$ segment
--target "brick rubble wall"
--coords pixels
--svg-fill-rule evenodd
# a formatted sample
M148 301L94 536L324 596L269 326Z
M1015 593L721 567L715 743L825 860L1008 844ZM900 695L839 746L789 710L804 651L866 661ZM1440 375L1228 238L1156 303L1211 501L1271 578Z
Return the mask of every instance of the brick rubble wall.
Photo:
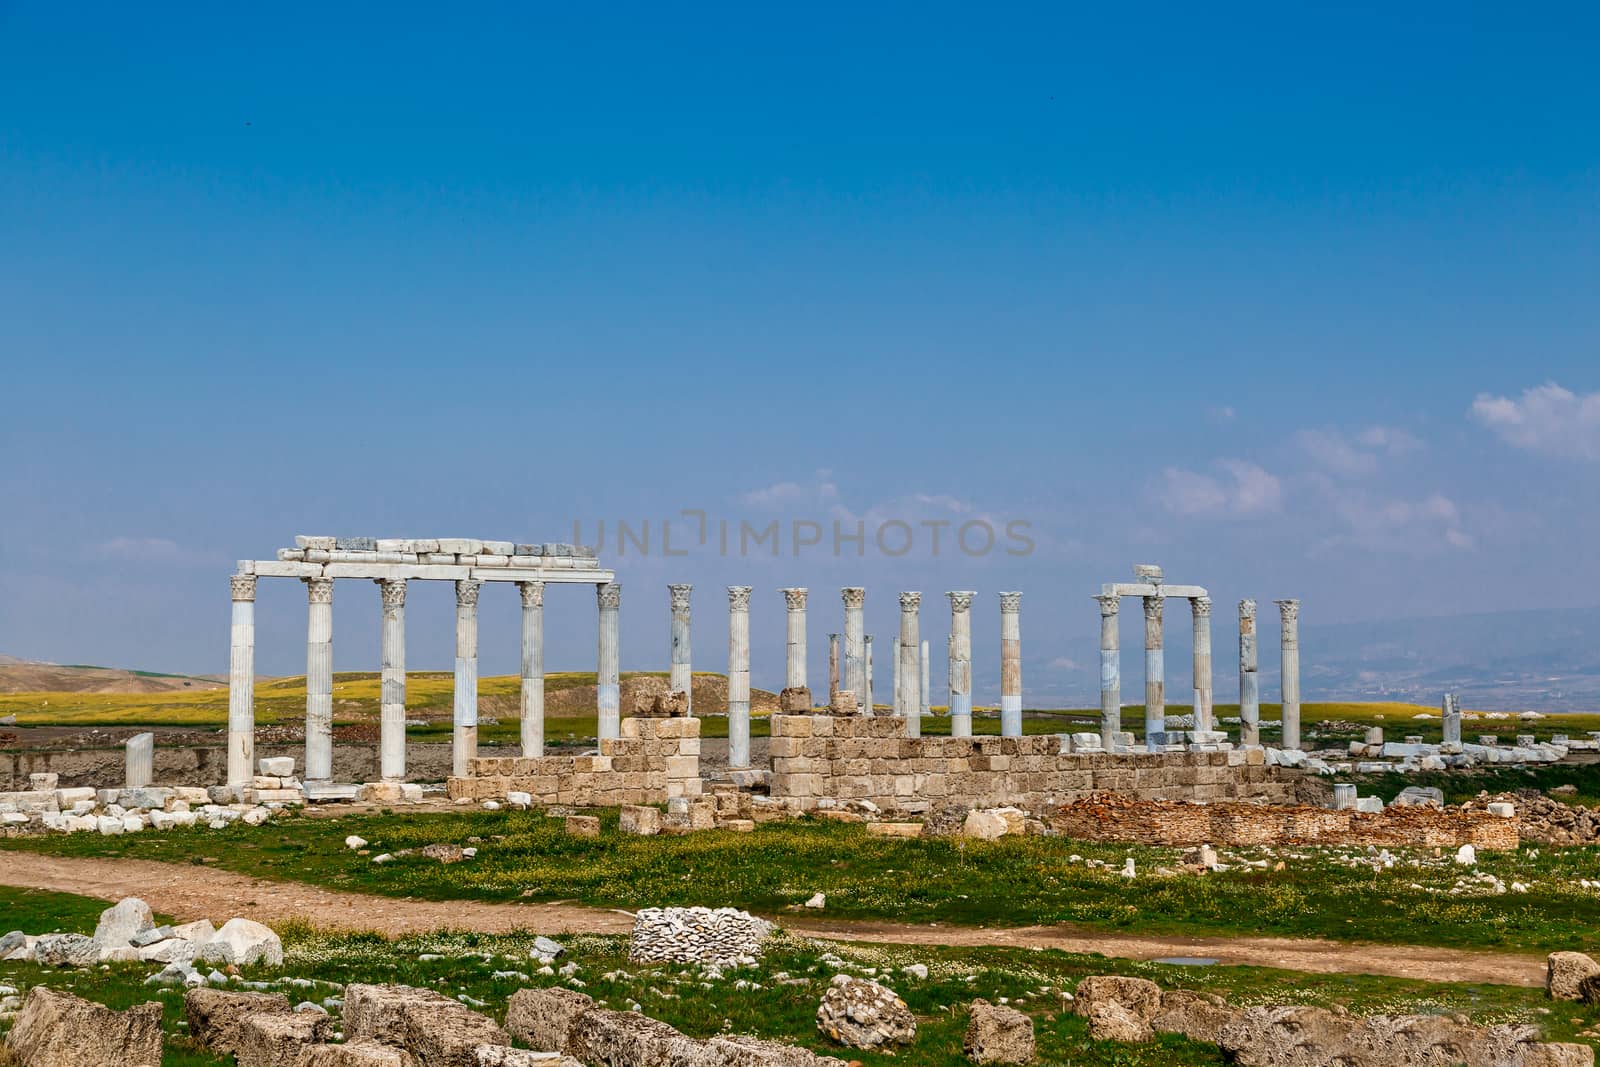
M980 807L1011 805L1041 812L1096 793L1116 792L1149 799L1256 800L1279 804L1315 802L1328 790L1301 770L1266 766L1261 750L1143 754L1063 753L1058 735L958 738L938 737L906 738L904 719L884 716L774 715L772 721L770 793L798 811L816 808L822 799L868 801L887 811L920 812L958 803Z
M471 775L447 780L451 799L502 800L511 792L527 792L536 805L607 806L661 804L672 798L701 796L703 785L699 771L700 749L700 720L692 717L656 718L628 718L621 721L619 739L602 739L598 756L482 757L471 760Z

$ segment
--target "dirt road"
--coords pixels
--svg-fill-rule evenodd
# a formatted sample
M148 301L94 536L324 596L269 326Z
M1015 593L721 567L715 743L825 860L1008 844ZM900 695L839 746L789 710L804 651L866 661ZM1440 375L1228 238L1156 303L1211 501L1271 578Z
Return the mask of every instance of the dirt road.
M332 891L301 883L270 881L200 865L183 866L142 860L74 858L7 852L0 859L0 884L67 892L113 901L137 895L158 911L184 921L242 916L268 923L307 918L323 928L380 932L391 936L448 928L498 932L529 930L544 933L626 934L633 924L629 912L562 903L499 903L392 898ZM788 913L775 917L787 930L831 940L914 945L1036 947L1143 960L1183 957L1215 958L1220 964L1271 967L1318 973L1362 973L1432 981L1540 986L1544 981L1544 957L1418 946L1349 944L1328 941L1249 937L1217 938L1098 933L1070 927L977 928L842 920Z

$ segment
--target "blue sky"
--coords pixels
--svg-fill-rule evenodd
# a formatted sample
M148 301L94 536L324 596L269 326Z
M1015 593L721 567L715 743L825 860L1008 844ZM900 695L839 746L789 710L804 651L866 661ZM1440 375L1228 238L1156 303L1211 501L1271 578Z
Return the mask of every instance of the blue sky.
M925 590L925 634L943 642L943 589L979 588L978 660L998 660L997 589L1021 589L1030 686L1089 693L1096 621L1089 593L1145 559L1213 590L1224 649L1233 599L1300 595L1306 624L1600 601L1600 504L1600 88L1593 76L1600 20L1592 6L1387 5L1316 12L1278 6L1099 8L811 5L803 9L504 6L446 18L436 7L148 8L0 3L0 447L0 652L195 672L226 666L226 572L304 532L568 540L574 521L660 522L688 509L746 522L1026 521L1036 546L1027 556L910 553L644 556L604 548L624 584L624 666L665 665L668 580L696 582L699 665L723 665L722 585L755 584L755 684L781 685L782 584L813 586L813 678L845 583L869 586L869 627L888 641L898 589ZM271 674L303 669L303 594L287 585L262 593L260 667ZM352 584L336 604L338 669L376 666L377 592ZM594 606L575 591L550 606L551 668L592 662ZM412 664L448 664L450 614L444 589L413 594ZM515 669L515 597L484 604L484 672Z

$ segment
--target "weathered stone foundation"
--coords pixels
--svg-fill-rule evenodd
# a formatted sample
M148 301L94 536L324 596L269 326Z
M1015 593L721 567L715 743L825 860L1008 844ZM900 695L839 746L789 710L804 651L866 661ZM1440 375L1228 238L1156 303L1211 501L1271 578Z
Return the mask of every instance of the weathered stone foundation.
M624 719L620 725L621 737L600 740L600 756L481 757L471 760L469 776L451 776L447 788L451 799L504 800L512 792L527 793L535 805L607 806L662 804L673 798L701 796L703 785L699 775L700 720L692 717Z

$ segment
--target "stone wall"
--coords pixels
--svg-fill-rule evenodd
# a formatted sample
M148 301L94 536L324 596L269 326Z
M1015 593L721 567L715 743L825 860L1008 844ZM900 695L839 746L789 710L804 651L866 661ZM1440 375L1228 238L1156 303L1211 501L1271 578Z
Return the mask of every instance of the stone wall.
M1208 804L1136 799L1118 795L1100 795L1069 803L1048 816L1050 827L1073 839L1171 846L1225 845L1238 846L1305 844L1354 846L1456 848L1466 843L1482 849L1516 849L1519 843L1518 820L1462 809L1395 805L1373 814L1305 806L1286 807L1216 801Z
M125 774L125 748L119 745L108 748L59 750L33 749L0 752L0 791L27 789L30 773L57 773L61 787L121 787ZM153 781L162 785L211 786L226 780L227 754L220 738L216 745L164 746L158 732L154 758ZM376 743L337 741L333 748L333 780L344 782L368 782L380 779L380 749ZM451 774L451 746L447 743L413 743L407 746L407 779L415 782L442 782ZM257 744L257 758L288 756L303 770L304 745L300 744Z
M772 721L770 793L796 810L816 809L821 801L868 801L887 811L922 812L957 803L980 807L1012 805L1039 812L1100 792L1116 792L1147 799L1254 800L1280 804L1318 802L1328 787L1299 769L1266 766L1262 750L1146 754L1142 753L1064 752L1060 736L944 738L906 738L903 718L817 715L774 715Z
M620 724L621 738L601 740L599 756L482 757L471 760L471 776L448 778L451 799L504 799L511 792L528 793L536 805L606 806L662 804L673 798L701 796L703 784L699 772L700 720L692 717L625 719Z

